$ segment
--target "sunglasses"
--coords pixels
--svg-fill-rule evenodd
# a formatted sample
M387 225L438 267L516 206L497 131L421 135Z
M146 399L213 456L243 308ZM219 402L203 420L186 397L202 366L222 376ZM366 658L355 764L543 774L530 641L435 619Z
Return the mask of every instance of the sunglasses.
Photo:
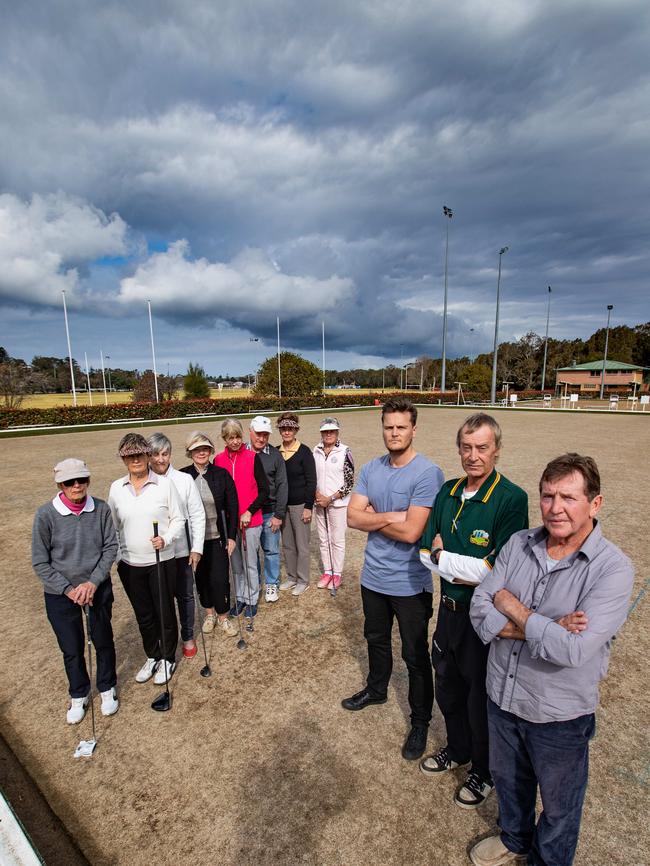
M63 481L62 483L64 487L73 487L75 484L82 485L88 484L90 479L86 477L82 478L76 478Z

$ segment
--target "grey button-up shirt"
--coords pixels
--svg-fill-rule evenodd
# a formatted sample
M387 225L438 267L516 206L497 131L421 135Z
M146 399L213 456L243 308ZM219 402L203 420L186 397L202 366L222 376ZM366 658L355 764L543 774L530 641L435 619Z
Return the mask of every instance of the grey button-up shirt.
M596 520L594 528L579 550L559 561L550 572L547 567L546 548L547 530L543 527L514 534L499 554L492 572L474 592L470 613L473 625L482 642L490 644L487 674L487 693L501 709L537 723L568 720L594 711L598 702L598 684L607 671L611 641L626 619L634 575L632 564L619 548L603 538L600 526ZM497 637L509 620L493 604L493 596L504 587L533 612L526 622L525 641ZM588 625L584 632L572 634L556 622L562 617L579 609L587 613Z

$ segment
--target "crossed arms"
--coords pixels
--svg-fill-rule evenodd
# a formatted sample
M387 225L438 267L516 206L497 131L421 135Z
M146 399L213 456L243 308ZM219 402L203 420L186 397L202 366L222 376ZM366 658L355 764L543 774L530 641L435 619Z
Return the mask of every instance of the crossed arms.
M422 534L431 510L429 507L412 505L405 511L377 512L371 507L368 497L353 492L348 507L347 518L348 526L352 528L367 532L378 531L387 537L395 541L412 544L417 542Z

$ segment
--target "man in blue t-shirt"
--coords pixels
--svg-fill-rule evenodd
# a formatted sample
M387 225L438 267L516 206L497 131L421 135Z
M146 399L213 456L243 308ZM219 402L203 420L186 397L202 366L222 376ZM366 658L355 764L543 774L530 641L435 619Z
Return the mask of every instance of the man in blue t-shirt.
M344 708L353 711L362 710L368 705L385 703L392 667L391 640L393 621L397 617L402 643L402 654L409 673L409 700L412 726L402 749L402 756L408 760L415 760L424 753L433 702L433 683L428 647L428 622L432 615L432 580L430 571L420 562L418 543L437 494L444 480L440 468L415 451L413 441L416 431L417 410L407 398L388 399L382 409L383 438L388 453L363 466L348 507L348 526L369 533L360 583L365 620L364 633L368 645L369 669L366 687L341 703Z

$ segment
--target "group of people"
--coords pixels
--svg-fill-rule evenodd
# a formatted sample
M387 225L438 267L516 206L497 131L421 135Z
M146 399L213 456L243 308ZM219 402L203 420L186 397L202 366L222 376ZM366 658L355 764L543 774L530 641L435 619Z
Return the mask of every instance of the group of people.
M327 417L321 425L321 441L312 451L298 440L299 418L286 411L277 420L282 445L270 446L271 420L261 415L251 420L248 444L238 419L225 420L220 431L226 447L218 454L208 434L192 432L185 445L190 464L179 471L171 466L171 443L164 434L125 434L118 449L128 473L112 484L107 503L89 496L90 471L83 461L70 457L55 466L56 496L37 511L33 532L33 567L44 584L46 612L63 653L71 699L67 722L82 720L91 690L85 663L82 609L86 612L97 657L97 684L104 716L117 712L115 657L111 627L112 592L110 574L113 561L135 614L146 659L135 680L165 683L174 673L178 634L176 600L184 657L196 655L194 582L205 613L202 629L234 636L233 616L255 617L263 582L266 603L277 602L279 588L300 597L310 585L309 543L312 517L317 527L322 564L318 587L336 590L341 583L347 525L368 534L360 581L369 669L365 687L341 702L349 712L385 703L393 665L391 637L396 618L408 674L411 727L401 750L404 759L416 761L425 776L438 779L461 767L469 770L452 797L459 808L474 809L497 791L500 833L477 843L469 853L475 866L528 862L529 866L570 866L576 850L600 680L606 672L611 641L624 622L633 582L632 564L618 548L604 539L597 516L602 504L598 468L592 458L569 452L548 463L539 482L542 525L529 531L527 494L497 469L503 441L496 419L480 411L463 421L456 438L463 475L445 482L440 468L416 451L417 409L405 398L386 401L380 415L386 453L363 466L355 486L351 450L340 441L338 420ZM431 755L425 755L434 697L445 721L446 743ZM429 647L434 575L441 587L437 616ZM536 823L535 806L538 789L544 808ZM280 536L286 576L280 584Z
M146 661L134 676L137 682L167 683L175 671L179 623L183 657L196 656L194 587L205 613L201 628L205 634L217 629L232 638L238 634L232 620L238 616L256 617L261 587L269 604L277 603L280 589L300 597L310 586L310 527L314 514L323 562L319 588L339 588L344 564L347 505L354 480L354 466L350 449L340 441L338 420L328 416L321 425L321 441L312 450L298 440L299 416L286 411L276 421L282 442L278 448L268 443L273 429L269 417L257 416L250 421L249 441L245 444L242 423L228 418L220 425L224 449L217 454L213 440L205 432L191 432L184 446L189 463L180 470L172 467L172 442L161 432L148 437L128 432L119 443L118 453L128 472L111 485L107 502L89 496L90 471L85 461L70 457L55 466L56 496L37 511L33 528L32 565L43 582L47 614L63 654L71 701L66 720L73 725L83 719L91 690L85 661L82 610L86 612L97 655L97 683L103 715L112 715L119 707L116 691L116 667L111 622L113 595L110 574L113 563L132 606L140 633ZM280 584L280 537L285 558L285 580Z

